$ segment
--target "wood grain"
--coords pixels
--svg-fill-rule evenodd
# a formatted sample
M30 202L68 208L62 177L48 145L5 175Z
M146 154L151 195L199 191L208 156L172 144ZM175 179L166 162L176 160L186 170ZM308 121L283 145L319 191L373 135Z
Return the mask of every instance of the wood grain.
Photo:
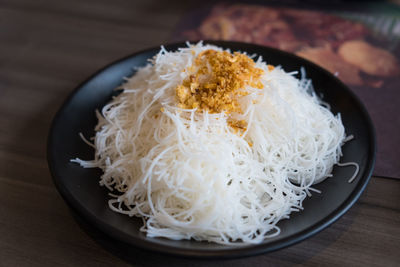
M98 69L110 62L139 50L167 42L172 31L180 18L190 6L190 2L151 0L144 1L106 0L89 1L11 0L0 0L0 200L0 266L129 266L126 262L111 254L86 235L75 222L52 183L46 161L46 139L50 123L55 113L67 95L83 80ZM375 266L397 266L400 261L397 249L400 245L400 180L374 177L358 203L334 225L310 239L289 248L265 255L243 259L224 261L195 261L168 257L138 250L135 254L134 266L163 266L167 263L178 266L243 266L247 265L264 266L314 265Z

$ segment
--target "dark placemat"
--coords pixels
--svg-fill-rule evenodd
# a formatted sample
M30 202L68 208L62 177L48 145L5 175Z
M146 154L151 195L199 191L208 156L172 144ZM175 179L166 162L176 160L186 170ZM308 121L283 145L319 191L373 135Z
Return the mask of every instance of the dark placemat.
M400 49L400 7L383 2L366 4L343 2L333 4L313 3L305 7L304 3L300 5L289 1L286 5L272 1L253 4L243 3L220 3L195 7L184 17L173 35L173 40L199 40L203 39L244 41L274 47L300 55L320 65L335 74L353 90L365 105L373 120L377 134L378 151L374 174L380 176L400 178L400 162L397 154L400 150L400 65L399 61Z

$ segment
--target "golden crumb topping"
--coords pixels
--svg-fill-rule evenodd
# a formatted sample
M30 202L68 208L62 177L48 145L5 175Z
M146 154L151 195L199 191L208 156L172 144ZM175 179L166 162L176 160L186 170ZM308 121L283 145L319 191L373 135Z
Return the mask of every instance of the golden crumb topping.
M250 86L254 88L262 89L263 85L260 79L264 72L261 68L255 67L255 63L251 58L244 54L237 52L232 54L228 52L209 49L202 52L196 57L193 64L186 70L190 76L180 85L175 88L179 108L190 109L196 108L200 111L207 111L210 113L218 113L223 112L230 114L234 112L238 113L242 113L238 100L240 97L249 94L245 87ZM242 133L246 130L247 122L243 120L237 120L230 117L227 123L237 132ZM274 66L268 65L268 71L273 70Z
M176 89L176 94L178 101L178 106L182 108L189 109L198 108L199 112L205 110L211 113L217 113L224 112L228 113L235 112L242 112L238 103L238 97L247 95L246 86L262 89L263 85L260 80L260 78L264 72L262 69L255 67L255 62L247 55L236 52L234 54L224 51L218 51L209 49L200 53L195 59L193 65L188 69L192 74L180 85Z

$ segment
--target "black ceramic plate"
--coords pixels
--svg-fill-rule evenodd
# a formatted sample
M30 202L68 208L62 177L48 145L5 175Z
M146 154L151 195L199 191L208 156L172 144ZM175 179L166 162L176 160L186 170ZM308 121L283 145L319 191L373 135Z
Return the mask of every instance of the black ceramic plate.
M331 105L332 112L341 113L346 132L355 136L354 140L344 144L342 162L358 162L360 170L354 182L350 184L347 182L354 172L354 167L334 167L333 177L315 186L323 194L315 194L304 201L304 211L292 214L291 219L280 221L281 235L266 240L260 244L230 247L206 242L186 241L175 241L162 238L147 238L139 229L142 225L141 219L133 218L113 212L108 207L107 200L109 199L107 190L99 185L100 169L83 169L77 164L69 162L71 158L93 159L93 150L80 139L78 133L82 132L86 137L93 136L96 123L94 109L99 109L110 100L115 88L123 82L123 77L134 75L134 68L144 66L150 58L158 52L158 47L139 52L109 65L95 74L77 88L65 102L55 117L49 134L48 145L48 161L55 185L66 202L88 225L110 237L127 251L131 248L136 247L171 254L192 257L236 257L253 255L279 249L303 240L315 234L330 225L348 210L357 200L369 181L373 169L375 156L375 137L371 121L365 109L358 99L347 87L331 74L318 66L294 55L274 49L256 45L236 42L219 42L207 42L235 51L240 50L251 54L255 53L262 56L268 64L280 65L287 71L294 71L304 67L308 77L312 79L316 92L323 95L323 99ZM175 50L186 45L184 43L166 45L166 50Z

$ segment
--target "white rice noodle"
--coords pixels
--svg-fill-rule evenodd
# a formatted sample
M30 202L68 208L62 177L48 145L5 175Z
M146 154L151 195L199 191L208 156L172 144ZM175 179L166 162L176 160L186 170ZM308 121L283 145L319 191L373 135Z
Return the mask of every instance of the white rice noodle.
M329 177L334 164L338 163L341 153L341 147L346 137L340 116L334 116L321 102L312 89L310 80L303 78L299 80L279 67L269 72L265 62L258 58L256 66L266 71L262 79L264 89L247 88L250 94L240 99L243 113L234 115L239 119L245 119L248 123L247 131L241 137L227 125L227 114L211 114L176 108L175 89L187 76L185 69L192 65L193 60L201 51L209 49L222 50L217 47L199 43L175 52L168 52L163 48L150 64L142 68L123 85L123 91L96 114L99 120L94 141L95 157L93 161L73 160L85 167L99 167L104 171L99 184L120 193L109 201L110 208L117 212L144 218L143 230L150 237L166 237L172 239L186 239L205 240L224 244L249 243L258 243L269 237L279 234L280 230L276 225L281 219L289 218L291 212L301 210L303 201L311 191L320 192L310 187Z

